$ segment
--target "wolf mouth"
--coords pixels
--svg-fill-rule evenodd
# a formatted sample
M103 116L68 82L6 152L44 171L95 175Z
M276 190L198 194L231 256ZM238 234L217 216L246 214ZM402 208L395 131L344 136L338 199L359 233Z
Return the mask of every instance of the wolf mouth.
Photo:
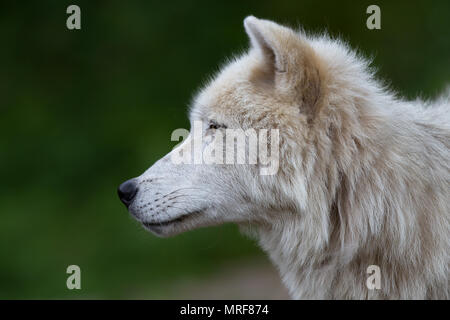
M184 221L186 218L191 217L194 215L195 216L204 211L202 210L197 210L182 215L176 218L169 220L158 222L144 222L142 223L144 226L149 228L154 227L166 226L174 223L178 223Z

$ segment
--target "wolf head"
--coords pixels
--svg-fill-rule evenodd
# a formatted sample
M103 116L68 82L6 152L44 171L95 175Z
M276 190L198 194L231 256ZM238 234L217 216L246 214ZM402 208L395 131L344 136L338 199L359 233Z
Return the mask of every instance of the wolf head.
M308 185L308 177L315 169L306 158L315 159L315 150L307 150L317 136L312 134L312 127L325 126L321 135L328 135L326 125L317 121L331 89L327 74L333 66L325 63L326 59L318 54L322 45L291 29L269 21L249 16L244 21L245 29L250 39L251 47L247 53L228 64L194 99L190 113L191 131L187 138L171 152L158 161L140 176L126 182L119 187L119 196L134 217L147 229L160 236L168 236L199 227L229 222L254 225L272 225L287 219L289 214L303 211L307 205L306 194L313 186ZM237 147L247 152L247 159L253 156L260 160L260 153L264 146L271 151L269 159L278 159L275 166L272 161L260 162L229 163L176 161L187 154L191 159L200 156L214 145L216 154L225 149L227 132L231 130L240 130L245 133L244 143ZM346 59L345 53L339 56L335 51L321 50L330 55L327 60ZM253 148L248 133L253 130L257 134L257 147ZM270 164L266 174L261 174L261 168ZM266 139L260 139L260 133L268 133Z

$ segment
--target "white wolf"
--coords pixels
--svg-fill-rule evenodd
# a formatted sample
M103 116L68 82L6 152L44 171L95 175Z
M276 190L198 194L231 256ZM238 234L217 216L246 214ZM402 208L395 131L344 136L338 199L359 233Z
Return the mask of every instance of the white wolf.
M366 62L341 42L324 36L313 37L269 21L249 16L244 21L245 29L251 41L251 47L247 53L229 63L194 99L190 116L192 121L203 122L203 136L213 136L228 129L279 129L279 170L273 175L258 175L259 164L174 164L171 158L174 152L185 151L194 134L137 178L127 181L119 187L119 195L130 211L147 229L160 236L169 236L199 227L231 222L236 223L256 238L278 268L284 282L293 298L344 299L448 299L450 295L449 285L450 223L450 100L448 96L434 103L403 101L393 96L375 80ZM371 264L380 267L380 289L370 290L366 285L367 269Z

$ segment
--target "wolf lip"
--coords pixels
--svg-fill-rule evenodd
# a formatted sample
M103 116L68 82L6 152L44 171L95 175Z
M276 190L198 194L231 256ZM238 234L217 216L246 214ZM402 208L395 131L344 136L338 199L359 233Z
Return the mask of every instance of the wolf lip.
M180 222L193 215L195 215L200 213L203 211L197 210L199 211L195 211L188 213L184 214L174 219L158 222L142 222L142 224L146 227L150 228L153 227L166 226L170 224Z

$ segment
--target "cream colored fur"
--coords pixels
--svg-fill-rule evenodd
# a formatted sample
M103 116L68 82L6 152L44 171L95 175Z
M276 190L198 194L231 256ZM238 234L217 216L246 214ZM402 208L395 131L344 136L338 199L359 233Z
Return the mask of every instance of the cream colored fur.
M269 21L248 17L244 23L252 44L249 52L230 62L197 96L193 103L191 119L205 122L205 135L215 134L206 126L211 119L230 128L276 128L280 130L280 169L274 176L258 176L255 166L173 165L167 155L139 177L139 193L130 211L153 232L164 237L198 227L233 222L255 237L277 267L292 297L298 299L448 299L450 294L449 284L450 224L450 100L448 96L434 103L404 101L396 97L376 81L366 62L341 42L324 36L312 37ZM381 272L381 290L369 290L366 286L368 265L379 265ZM185 212L195 212L181 222L158 226L148 226L147 222L161 222L181 216ZM161 197L166 201L162 208L155 205ZM170 194L180 196L174 201Z

